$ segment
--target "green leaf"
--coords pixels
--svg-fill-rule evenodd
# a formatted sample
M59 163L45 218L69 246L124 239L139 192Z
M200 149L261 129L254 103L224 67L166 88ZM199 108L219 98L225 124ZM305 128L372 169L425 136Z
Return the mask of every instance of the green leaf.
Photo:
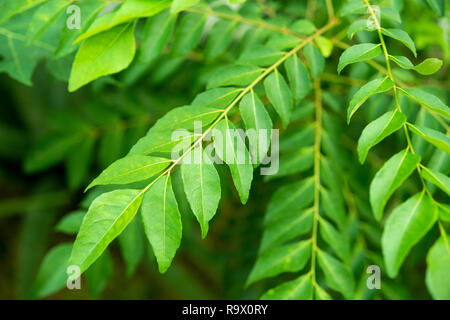
M439 238L431 248L427 255L426 285L433 298L441 300L450 300L450 273L447 271L450 270L450 246L448 240L450 235L446 235Z
M438 214L438 208L430 198L423 192L413 196L394 210L387 220L382 237L382 247L384 259L388 275L392 278L396 276L404 260L413 246L428 232L437 220Z
M324 272L327 284L333 289L341 293L347 299L352 299L354 294L354 289L355 285L353 277L351 272L349 268L339 261L327 253L321 250L319 250L317 255L318 263L323 272Z
M61 35L59 39L59 42L55 51L55 58L61 58L71 53L77 49L79 45L74 45L75 40L83 33L87 30L92 23L97 17L99 13L103 10L106 4L104 1L98 0L84 0L76 4L80 9L81 16L80 23L80 29L75 29L64 27L61 32Z
M347 37L350 39L352 39L355 34L361 31L370 31L370 29L368 27L368 21L365 19L361 19L363 20L358 20L352 23L349 27L347 31Z
M261 253L267 250L299 236L309 232L312 228L313 222L313 209L311 208L300 212L294 211L284 215L277 220L266 225L265 228L261 243L260 252Z
M142 259L145 250L144 245L143 233L140 219L133 219L119 236L118 240L121 252L126 264L126 274L129 278L133 274L136 268Z
M404 31L400 29L388 29L382 28L381 31L383 34L389 37L399 41L402 43L412 51L415 57L417 57L417 54L415 46L413 41L408 34Z
M172 0L127 0L116 10L103 15L97 18L87 31L82 34L75 40L78 42L94 36L103 32L108 31L122 24L129 24L138 18L150 17L157 14L170 6Z
M310 91L312 87L310 78L309 77L307 69L296 55L294 55L287 59L284 65L286 70L287 75L292 91L294 98L297 103L305 97Z
M404 69L409 70L414 69L415 66L413 64L407 57L401 56L394 56L390 55L389 58L390 60L394 62L399 66Z
M82 136L75 134L69 136L63 135L56 135L47 136L40 140L30 151L25 160L24 168L27 173L31 173L41 171L50 167L64 160L74 146L81 140Z
M311 274L307 274L293 280L284 283L278 286L267 291L261 298L263 300L311 300L313 296L313 286Z
M69 91L72 92L92 81L100 77L116 73L128 67L134 58L135 53L134 24L128 23L129 24L120 25L100 34L92 37L83 42L75 58L69 80Z
M222 67L209 77L207 86L209 90L210 89L215 87L235 85L238 86L246 86L250 84L262 74L263 70L259 67L248 65L232 65L230 66Z
M443 63L443 61L439 59L435 58L428 58L422 62L416 66L415 65L414 70L423 75L430 75L436 73L442 67Z
M434 184L449 195L450 195L450 178L446 175L437 171L429 169L426 167L422 167L421 174L422 177L427 180Z
M258 258L250 274L246 283L246 286L263 279L271 277L287 272L296 272L302 269L308 261L311 255L311 242L308 240L282 246L283 247L277 247L271 250L266 251L261 255Z
M440 16L443 16L445 12L445 0L427 0L428 5L429 5L436 14Z
M278 171L274 174L267 176L266 181L285 176L290 175L308 170L313 166L314 160L314 154L313 147L308 147L306 148L299 148L298 150L294 150L284 154L280 158Z
M264 220L265 225L268 225L283 217L288 212L299 212L311 204L314 198L314 180L310 178L295 183L282 186L275 192L268 205L267 211Z
M358 109L373 95L387 91L394 87L393 81L387 77L383 79L379 78L369 82L360 88L353 96L350 102L347 112L347 123L350 123L351 118Z
M401 151L389 159L377 173L371 183L370 188L370 202L376 219L380 221L382 217L384 208L391 195L392 195L412 173L420 162L421 157L411 153L406 150Z
M143 194L140 190L122 189L102 194L93 201L84 219L79 232L75 241L70 260L69 265L78 265L83 273L101 254L106 248L126 227L134 217L142 201Z
M70 235L78 233L84 217L87 213L83 210L77 210L66 215L59 221L55 227L55 231L61 232Z
M156 152L172 152L177 145L184 145L186 141L190 143L194 138L193 133L185 136L181 135L177 137L172 136L175 130L182 129L194 131L194 125L196 121L200 121L203 127L210 124L218 117L222 110L220 110L200 105L194 105L192 106L185 106L173 109L157 121L144 137L139 140L131 149L129 153L131 155L147 155ZM205 96L202 100L205 101L209 99ZM216 107L220 107L219 103ZM208 105L213 103L208 102Z
M343 17L352 14L359 14L366 13L367 9L365 5L362 1L358 0L351 0L345 2L340 12L340 16Z
M412 132L413 132L421 137L438 148L444 151L448 154L450 154L450 138L442 132L431 129L421 126L408 125Z
M359 158L360 163L364 163L369 150L380 142L385 138L402 127L406 121L406 117L403 113L396 111L389 111L384 114L380 117L367 125L364 129L358 141L358 147L357 147Z
M249 48L243 52L240 56L238 60L239 63L246 63L262 67L270 66L272 65L282 58L285 53L269 47L260 45L256 45Z
M99 294L103 291L109 279L112 275L113 271L112 261L109 252L105 251L97 260L86 272L86 277L90 295L94 298L97 298Z
M26 35L26 44L29 45L35 40L41 37L49 27L59 19L70 2L69 0L49 0L42 4L34 14L32 19L29 24L30 26Z
M148 179L165 169L173 160L163 158L138 155L130 155L116 161L103 171L98 177L93 180L86 190L98 185L119 184L125 184Z
M420 104L425 106L439 114L440 114L450 119L450 108L446 105L437 97L429 93L419 89L403 89L399 88L399 92Z
M83 185L89 173L95 146L95 138L93 134L89 134L80 142L76 145L72 147L67 156L66 164L67 168L66 171L69 188L74 190L78 188Z
M199 3L201 1L199 0L174 0L171 6L171 8L170 10L172 14L175 14L186 9L195 5Z
M221 196L221 190L220 179L218 174L211 159L208 158L208 154L200 148L196 148L186 155L181 166L181 170L185 194L189 202L190 206L200 225L202 232L202 238L206 237L209 228L208 223L213 218L216 213Z
M328 38L321 36L319 36L315 38L314 41L318 47L323 57L327 58L331 55L333 48L333 43Z
M268 76L264 81L264 87L268 98L270 102L280 117L285 128L289 124L293 108L292 95L288 86L282 75L276 70Z
M185 56L190 52L199 44L205 24L206 20L206 16L201 14L195 13L187 13L181 17L180 21L175 32L173 43L172 51L175 56Z
M425 75L430 75L436 73L441 67L443 63L442 60L435 58L429 58L423 61L415 67L411 61L407 58L403 56L391 56L390 54L389 58L402 68L408 70L414 70L420 74Z
M251 163L250 155L241 136L239 134L235 129L234 125L227 119L223 119L215 126L213 135L214 137L214 147L217 154L229 167L234 184L238 192L240 199L243 204L247 202L253 176L253 167Z
M147 63L155 60L162 52L166 45L169 41L175 26L176 16L171 16L169 10L165 10L151 18L148 18L144 26L143 33L138 60L143 63Z
M359 44L352 46L344 51L340 57L338 67L337 69L339 74L347 65L354 63L372 59L382 54L380 44L365 43L363 44Z
M314 293L316 301L317 300L332 300L332 297L324 290L318 285L317 286L316 284Z
M325 60L323 56L317 47L310 43L304 47L303 52L308 62L308 65L313 79L317 79L324 70L325 66Z
M42 298L50 295L60 290L65 287L67 278L66 269L67 271L68 261L72 248L72 243L65 243L54 247L47 253L39 269L38 274L32 289L31 294L32 298Z
M336 255L341 259L346 262L348 262L350 258L350 248L348 239L346 239L344 235L339 232L334 226L324 219L319 219L319 228L320 234L323 239L333 250Z
M289 29L299 34L306 35L312 35L317 29L315 25L310 21L305 19L298 19L289 26Z
M172 188L171 180L169 175L165 176L155 182L146 193L143 200L141 211L145 232L148 239L152 247L158 263L160 273L165 273L169 267L181 242L182 232L182 227L181 218L177 203Z
M191 105L194 106L201 106L205 108L226 109L229 105L237 96L241 91L241 89L231 88L214 88L201 93L196 96Z
M239 109L246 128L248 132L249 143L252 160L255 160L259 164L265 157L270 146L271 133L272 129L272 121L267 111L255 92L252 90L251 92L246 94L242 99L239 105ZM262 139L264 132L263 130L266 130L266 140ZM250 134L250 130L255 130L254 134Z
M233 39L233 32L236 27L236 23L230 21L224 20L219 20L214 24L209 33L204 53L207 60L212 60L222 55L227 49L231 43Z
M2 24L7 21L13 16L30 9L46 1L44 0L16 0L14 1L4 1L0 2L0 24Z

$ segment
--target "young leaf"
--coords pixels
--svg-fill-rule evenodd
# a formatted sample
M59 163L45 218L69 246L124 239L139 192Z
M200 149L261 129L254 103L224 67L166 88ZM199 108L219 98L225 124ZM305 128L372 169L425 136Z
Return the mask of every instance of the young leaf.
M308 62L308 65L313 79L317 79L324 70L325 66L325 61L324 57L316 46L310 43L311 44L308 44L304 47L303 52Z
M364 163L366 158L367 154L372 147L376 145L385 138L402 127L406 121L406 117L403 113L396 111L389 111L377 119L373 121L366 126L363 131L358 141L358 145L357 147L359 158L360 163Z
M278 286L267 291L261 298L263 300L311 300L313 297L313 286L311 274L307 274L293 280L284 283Z
M417 54L415 46L413 41L408 34L404 31L400 29L387 29L383 28L382 27L381 32L385 35L401 42L402 43L412 51L415 57L417 57Z
M321 250L319 250L317 255L318 263L325 275L326 280L329 286L333 289L339 292L347 299L351 299L353 298L355 283L352 274L348 267L343 264L339 261L327 253Z
M287 75L292 91L294 98L297 103L301 100L308 94L312 87L310 78L309 77L308 72L306 68L297 56L294 55L287 59L285 63L285 67Z
M360 88L353 96L350 102L347 112L347 122L350 123L351 118L354 114L360 107L363 104L372 96L378 93L381 93L390 90L394 85L393 81L387 77L383 79L379 78L369 82Z
M288 86L282 75L276 70L268 76L264 81L264 87L268 98L270 102L280 117L285 128L289 124L293 108L292 95Z
M387 220L382 237L382 247L384 259L388 275L392 278L396 276L404 260L413 246L426 234L434 224L438 216L438 208L425 192L413 196L394 210Z
M323 57L327 58L331 55L333 48L333 43L328 38L321 36L317 36L314 41L318 47Z
M116 73L128 67L133 59L135 54L134 23L126 23L128 24L120 25L102 33L92 37L83 42L75 58L72 68L69 81L69 91L73 92L90 82L100 77Z
M152 247L157 260L160 273L165 273L169 267L181 242L182 232L182 227L181 218L176 199L172 189L171 180L169 174L155 182L145 194L142 203L141 213L144 225L146 235Z
M370 188L370 202L376 219L380 221L382 217L384 207L390 197L394 192L411 174L420 162L421 158L417 155L411 153L406 150L403 150L389 159L377 173L371 183Z
M448 154L450 154L450 138L442 132L431 129L421 126L408 125L412 132L413 132L421 137L438 148L444 151Z
M51 249L45 257L39 269L37 277L31 291L31 297L36 298L42 298L50 295L65 287L67 279L67 273L68 261L72 248L72 243L64 243L66 244L61 244Z
M427 287L434 299L446 300L450 300L450 273L447 271L450 270L450 254L449 235L445 235L445 237L440 237L430 249L427 255L427 260L426 283Z
M208 223L215 215L221 196L221 190L220 179L216 169L206 153L200 148L198 148L186 155L185 159L189 159L191 163L187 162L183 162L181 166L181 170L185 194L189 202L190 206L200 225L202 232L202 238L206 237L208 230Z
M75 241L70 259L69 265L78 265L83 273L101 254L106 248L126 227L134 217L141 203L143 195L140 190L122 189L102 194L93 201L84 219L79 232Z
M311 254L311 241L301 241L295 243L286 245L269 250L259 256L247 280L246 286L265 278L273 277L282 273L289 272L295 272L300 270L305 266L309 259Z
M414 70L420 74L425 75L430 75L436 73L442 66L443 65L443 61L439 59L435 58L428 58L416 66L415 65Z
M429 169L425 167L422 167L421 174L422 177L427 180L434 184L449 195L450 195L450 178L446 175L437 171Z
M116 161L103 171L98 177L93 180L86 190L98 185L119 184L125 184L148 179L165 169L172 161L169 159L156 157L137 155L130 155Z
M419 89L400 89L399 87L399 92L420 104L425 106L434 111L450 119L450 108L446 105L437 97L429 93Z
M235 127L228 119L224 119L217 124L215 128L220 135L214 137L214 147L217 154L229 167L234 184L238 192L240 199L243 204L247 202L253 176L253 167L250 160L250 155L241 136L239 136L239 132L235 131Z
M347 65L367 60L372 59L382 54L380 44L365 43L363 44L359 44L352 46L344 51L341 56L339 60L338 68L337 69L339 74Z

